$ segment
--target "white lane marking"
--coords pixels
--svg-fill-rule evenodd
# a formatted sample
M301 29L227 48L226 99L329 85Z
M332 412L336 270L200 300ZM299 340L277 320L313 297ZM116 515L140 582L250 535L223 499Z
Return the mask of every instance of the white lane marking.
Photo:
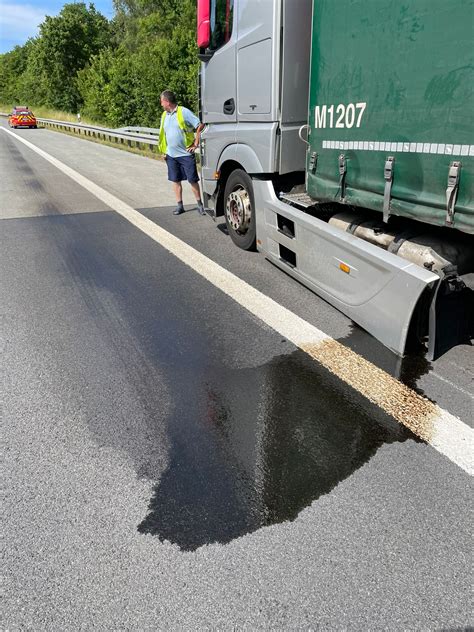
M437 379L446 383L451 387L459 391L465 395L472 400L474 400L474 395L470 392L455 384L451 381L443 377L433 370L430 374L434 376Z
M35 152L83 187L223 292L233 299L261 321L307 353L346 383L415 432L470 475L474 474L474 431L459 419L417 394L377 367L267 296L160 227L127 204L33 144L6 129L1 128Z

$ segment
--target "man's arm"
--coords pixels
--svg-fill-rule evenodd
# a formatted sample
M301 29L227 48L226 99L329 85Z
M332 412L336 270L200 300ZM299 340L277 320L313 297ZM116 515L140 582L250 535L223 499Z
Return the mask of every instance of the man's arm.
M201 133L205 126L203 125L205 124L200 123L197 128L195 134L196 134L195 139L195 143L196 147L198 147L200 143L200 137Z
M195 139L193 145L186 149L191 153L194 153L197 148L198 148L200 143L200 139L201 131L205 128L204 124L200 123L199 124L195 131Z

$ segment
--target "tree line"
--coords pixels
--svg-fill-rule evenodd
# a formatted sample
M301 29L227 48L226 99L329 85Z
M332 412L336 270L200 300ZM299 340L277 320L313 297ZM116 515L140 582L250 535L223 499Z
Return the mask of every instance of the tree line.
M110 21L96 10L93 4L79 3L65 4L58 16L46 17L39 29L39 36L0 56L0 102L5 103L44 106L72 113L80 112L86 117L113 127L128 125L157 126L161 115L159 94L165 89L172 89L177 95L180 102L195 110L197 106L197 74L198 64L195 40L196 9L194 0L114 0L115 15Z

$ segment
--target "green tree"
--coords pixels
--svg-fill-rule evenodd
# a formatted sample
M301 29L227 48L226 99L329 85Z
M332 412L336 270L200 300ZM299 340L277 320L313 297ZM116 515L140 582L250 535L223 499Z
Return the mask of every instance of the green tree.
M18 103L26 97L22 88L22 77L27 70L28 60L32 49L35 45L35 41L31 39L23 46L17 46L11 51L0 55L0 101L7 102Z
M137 86L136 56L122 49L114 51L110 49L106 49L94 57L88 67L78 73L78 87L84 104L83 113L92 118L112 126L118 126L136 123L136 100L139 93Z
M77 74L89 61L91 57L110 44L111 32L109 21L97 11L92 3L87 7L85 3L65 4L58 16L52 17L47 17L40 27L39 45L36 51L37 55L36 64L39 72L45 83L45 105L69 111L75 111L80 103L80 97L77 87Z

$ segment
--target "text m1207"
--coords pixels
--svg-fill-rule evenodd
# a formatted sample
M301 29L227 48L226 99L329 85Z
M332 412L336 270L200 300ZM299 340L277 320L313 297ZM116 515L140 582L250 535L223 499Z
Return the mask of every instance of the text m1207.
M363 117L367 104L366 102L333 105L319 105L315 106L314 119L314 126L316 129L335 128L344 128L361 127Z

